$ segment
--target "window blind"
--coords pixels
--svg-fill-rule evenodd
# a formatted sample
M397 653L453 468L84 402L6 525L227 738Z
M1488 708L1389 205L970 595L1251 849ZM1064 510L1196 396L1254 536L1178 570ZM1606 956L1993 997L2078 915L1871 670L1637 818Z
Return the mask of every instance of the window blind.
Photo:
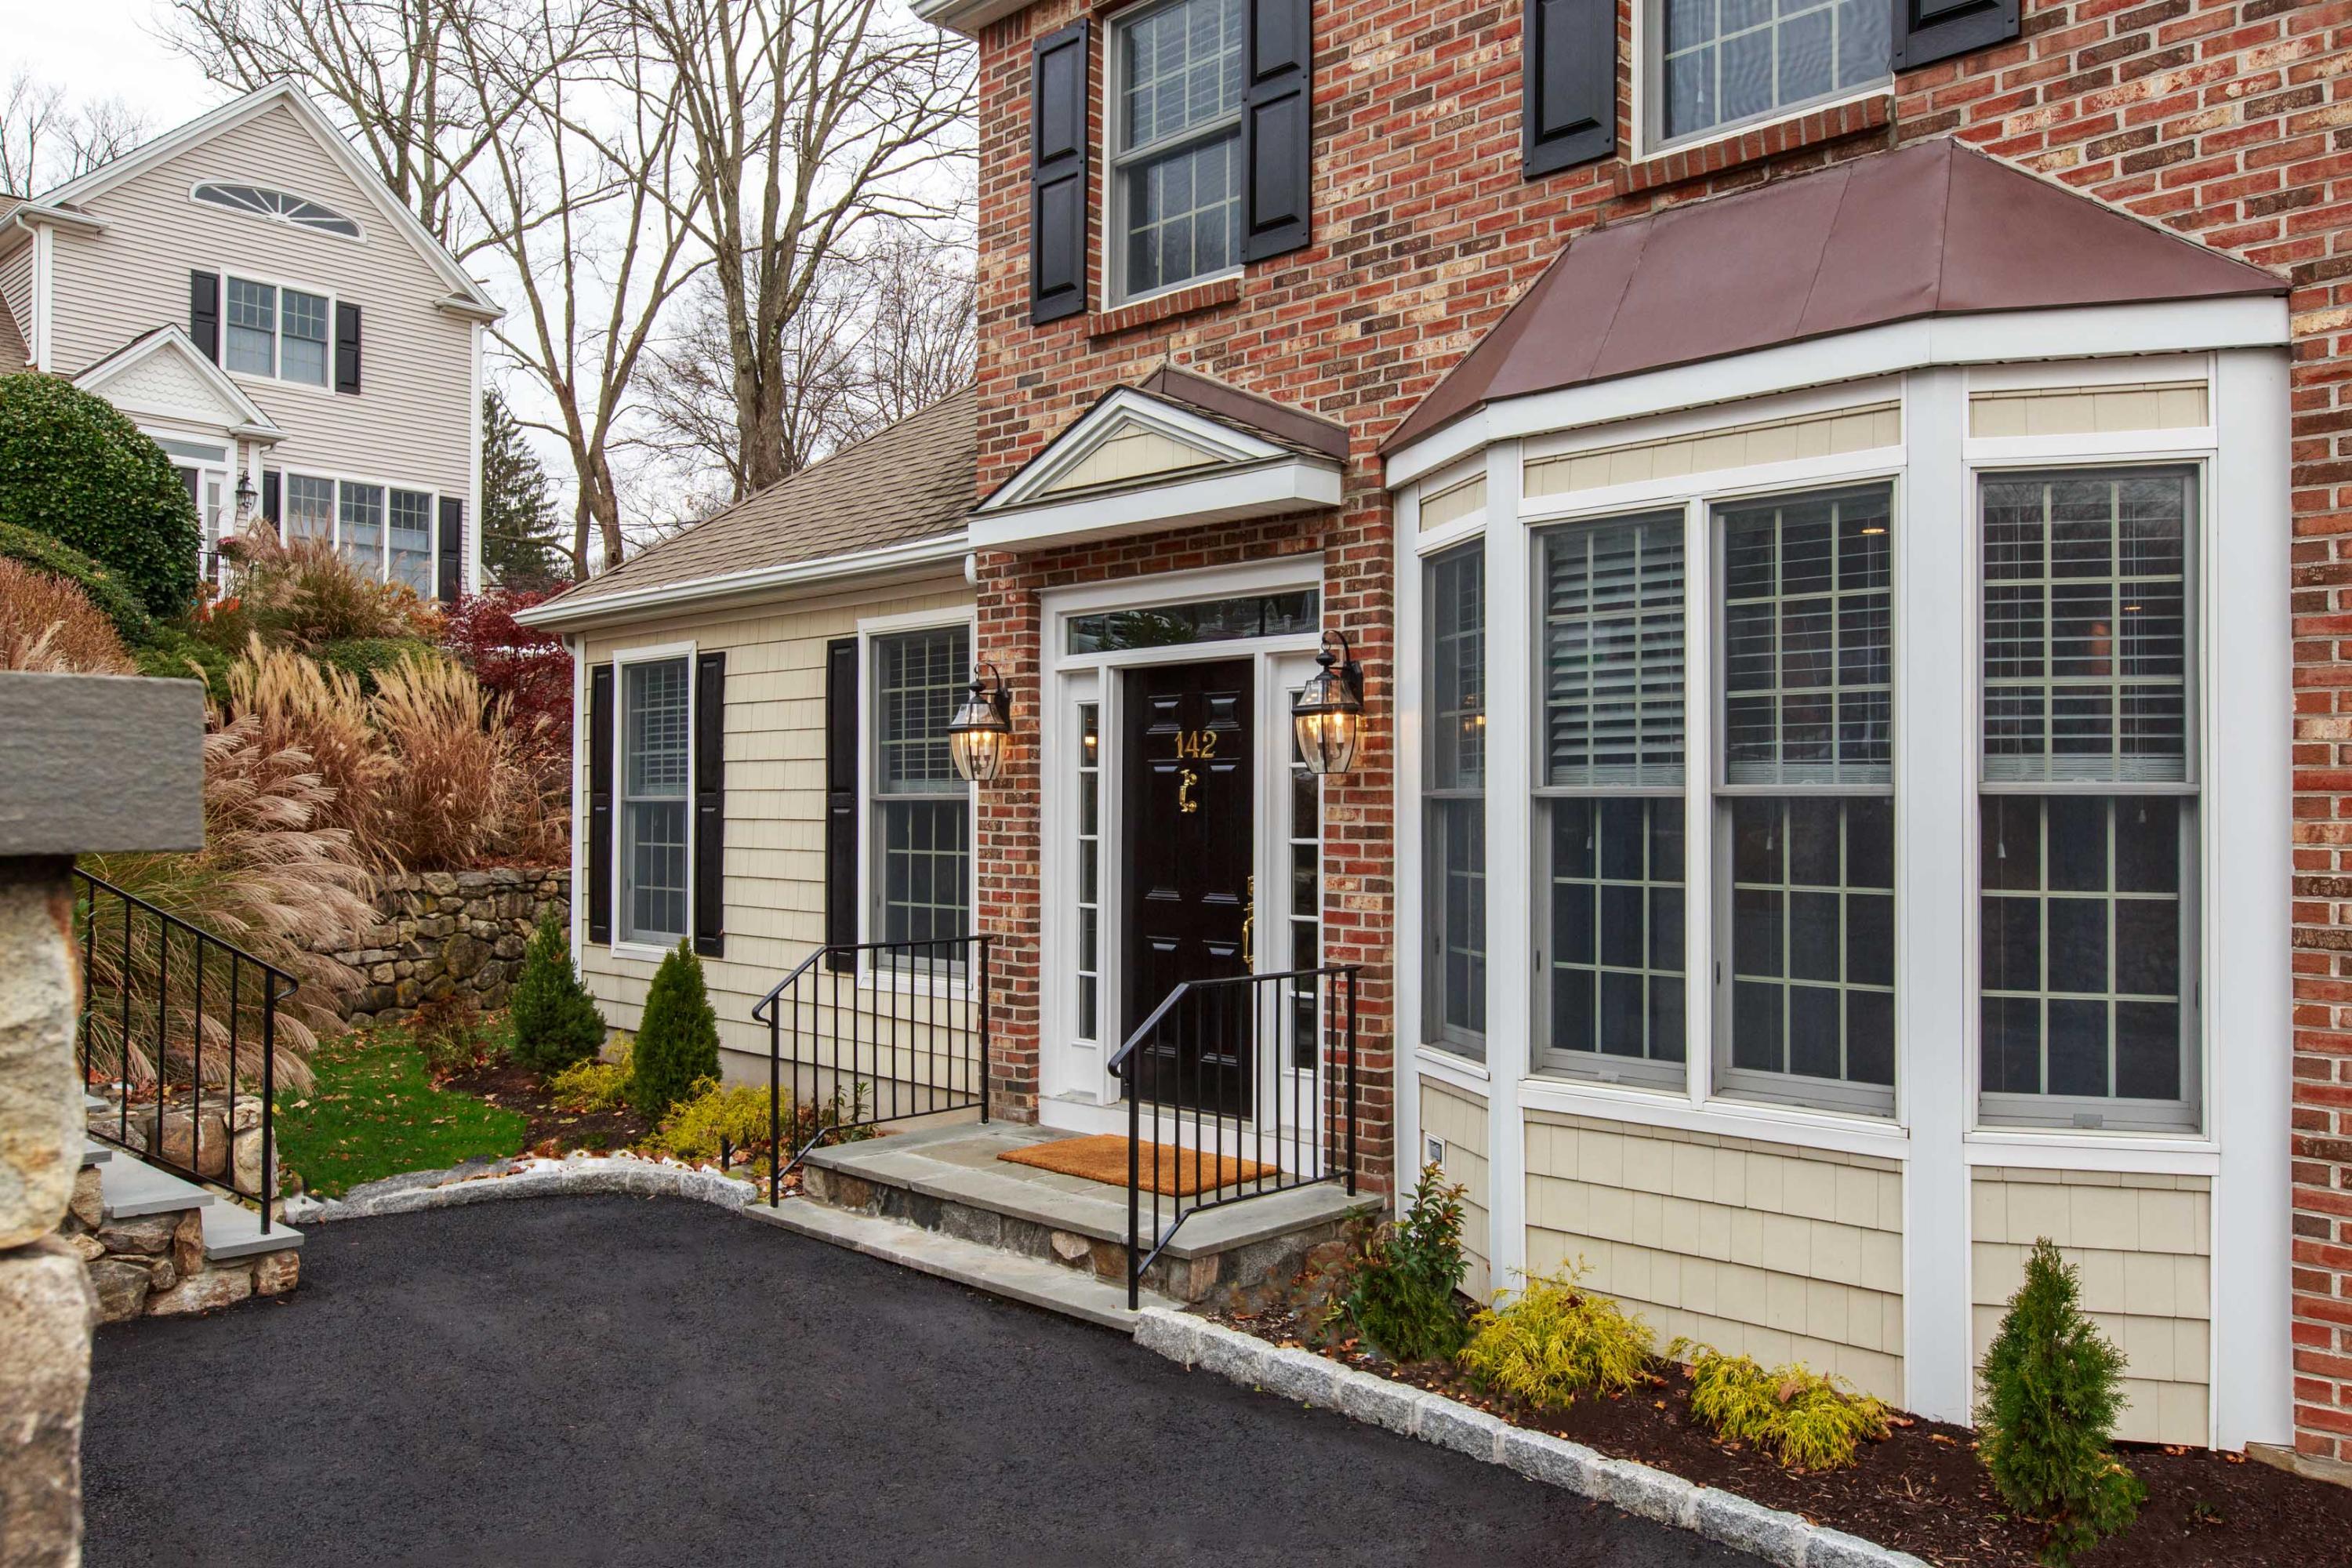
M1552 785L1673 785L1684 779L1684 558L1682 517L1670 515L1563 531L1547 537L1544 549L1545 686L1547 780Z

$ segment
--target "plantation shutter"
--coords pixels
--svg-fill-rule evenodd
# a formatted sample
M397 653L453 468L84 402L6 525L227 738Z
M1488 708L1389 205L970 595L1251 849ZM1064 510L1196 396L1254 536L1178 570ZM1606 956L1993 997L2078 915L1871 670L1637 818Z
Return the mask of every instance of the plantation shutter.
M2021 31L2019 0L1896 0L1893 62L1897 70L1921 66L2016 38Z
M694 952L704 956L724 955L724 756L726 653L713 652L698 655L695 696L692 929Z
M274 529L279 526L282 515L281 487L281 476L278 470L265 470L262 476L260 500L260 514Z
M1308 245L1310 227L1312 71L1310 0L1255 0L1250 16L1241 149L1244 174L1243 256L1245 262L1277 256Z
M609 943L612 934L614 828L614 668L607 662L590 668L589 773L586 872L587 879L588 940Z
M220 358L220 278L217 273L194 270L191 275L190 318L189 334L196 349L216 363Z
M1616 143L1616 0L1527 0L1523 37L1523 167L1529 178L1582 163L1613 152Z
M848 637L827 644L826 687L826 758L824 940L828 944L847 945L856 943L858 925L856 910L859 733L858 689L858 640ZM847 952L833 955L828 965L836 970L855 970L855 955Z
M1038 39L1033 48L1031 202L1031 298L1033 324L1042 324L1085 311L1087 305L1086 272L1087 137L1089 47L1088 24L1084 19Z
M437 570L437 595L442 604L454 604L464 594L466 554L463 499L445 496L438 502Z
M1677 515L1560 531L1546 538L1544 564L1546 776L1552 786L1670 785L1684 782L1684 595L1683 519Z
M361 313L358 305L338 302L335 308L335 389L338 394L357 395L361 390Z

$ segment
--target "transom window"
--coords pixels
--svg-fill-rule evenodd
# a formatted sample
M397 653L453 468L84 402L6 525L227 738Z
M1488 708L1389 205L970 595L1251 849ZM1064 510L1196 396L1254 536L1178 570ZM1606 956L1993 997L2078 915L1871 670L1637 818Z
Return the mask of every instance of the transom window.
M317 202L280 190L247 184L207 182L196 184L192 191L192 200L287 223L298 227L350 238L362 237L360 224Z
M1110 120L1115 285L1120 298L1146 294L1232 268L1240 258L1240 145L1244 0L1171 0L1111 23L1116 99Z
M326 297L231 276L226 281L224 365L232 372L324 386L329 384L329 341L330 302Z
M904 942L961 937L970 932L970 789L952 766L948 725L970 677L970 632L962 626L877 637L873 639L876 754L874 809L877 820L876 941Z
M2197 795L2189 721L2195 470L2168 468L1989 477L1980 483L1983 646L1979 826L1981 1089L1986 1120L2045 1125L2156 1130L2194 1127L2199 1089L2195 1013Z
M690 755L690 675L688 658L678 657L623 667L621 935L624 940L671 947L684 940L688 921Z
M1310 588L1272 595L1239 597L1073 616L1068 623L1068 649L1074 655L1281 635L1315 634L1320 630L1320 591Z
M1654 143L1675 142L1784 113L1891 79L1891 15L1884 0L1651 0L1645 40L1645 88L1652 109L1650 136Z

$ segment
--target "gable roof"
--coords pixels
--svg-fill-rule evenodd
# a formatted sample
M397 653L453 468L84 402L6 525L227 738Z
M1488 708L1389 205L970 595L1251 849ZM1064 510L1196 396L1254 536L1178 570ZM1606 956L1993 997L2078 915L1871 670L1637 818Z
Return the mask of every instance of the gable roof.
M2285 294L2285 279L2157 228L1947 138L1864 157L1731 195L1680 205L1594 230L1578 237L1381 445L1391 454L1488 403L1927 316Z
M379 212L426 260L453 290L446 304L490 320L504 312L453 257L397 199L305 92L289 80L279 80L247 93L138 145L129 152L12 210L20 222L38 222L44 211L71 222L77 207L161 162L283 103L370 200Z
M722 510L518 617L533 626L560 626L634 609L759 591L801 581L819 581L961 556L976 482L977 388L965 388Z
M169 358L181 385L193 384L217 405L224 426L245 438L268 443L280 439L284 433L227 372L197 349L182 326L170 322L141 333L73 375L74 386L104 396L109 384L134 374L140 366L160 356ZM169 416L193 412L183 408L141 406L133 396L125 411ZM109 395L109 401L123 405L125 399Z

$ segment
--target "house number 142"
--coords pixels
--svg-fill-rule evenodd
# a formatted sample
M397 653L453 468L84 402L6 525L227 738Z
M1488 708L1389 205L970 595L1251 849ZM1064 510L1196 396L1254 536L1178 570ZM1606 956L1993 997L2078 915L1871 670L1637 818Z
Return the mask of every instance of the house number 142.
M1177 738L1176 753L1180 758L1197 759L1211 759L1215 756L1217 738L1215 731L1204 730L1193 731L1180 731Z

